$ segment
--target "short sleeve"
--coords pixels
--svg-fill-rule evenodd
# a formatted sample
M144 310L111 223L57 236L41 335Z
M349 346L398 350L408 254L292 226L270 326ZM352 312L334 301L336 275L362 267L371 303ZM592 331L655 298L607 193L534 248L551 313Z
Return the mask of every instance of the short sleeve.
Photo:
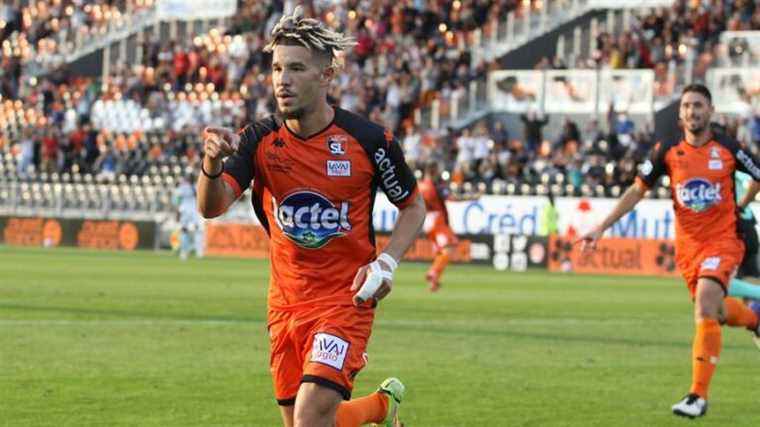
M245 127L238 133L241 138L238 150L232 155L226 158L224 162L224 173L222 177L233 189L237 198L250 186L256 172L255 163L255 157L258 146L261 140L268 134L275 130L274 122L262 121Z
M760 181L760 164L755 156L745 147L738 143L735 146L734 156L736 160L737 170L745 173L751 176L753 180Z
M651 188L656 184L658 179L667 172L665 157L668 147L662 143L657 143L651 152L648 159L639 166L639 170L637 178L637 182L643 183L647 189Z
M385 135L385 143L380 145L374 153L374 161L376 162L379 185L390 201L399 208L403 208L410 204L414 201L417 190L416 180L413 173L406 162L400 145L390 132L386 130Z
M255 173L254 166L254 162L250 147L250 142L246 137L245 129L239 133L241 137L239 149L234 154L226 158L224 162L224 171L223 178L234 190L236 197L239 197L245 189L249 187Z

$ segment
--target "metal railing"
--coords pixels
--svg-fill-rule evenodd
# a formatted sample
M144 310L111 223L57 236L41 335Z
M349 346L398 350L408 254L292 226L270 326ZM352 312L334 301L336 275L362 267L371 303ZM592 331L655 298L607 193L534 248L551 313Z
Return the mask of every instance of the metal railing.
M491 61L545 33L589 11L589 0L546 0L535 3L533 7L529 4L525 7L509 12L504 18L494 17L481 29L474 30L472 37L472 58L473 64L477 64L484 60Z
M171 188L161 185L141 183L137 184L112 184L89 182L41 182L8 181L0 183L0 215L29 216L47 216L69 218L85 218L151 220L165 218L171 215L175 210L171 202Z

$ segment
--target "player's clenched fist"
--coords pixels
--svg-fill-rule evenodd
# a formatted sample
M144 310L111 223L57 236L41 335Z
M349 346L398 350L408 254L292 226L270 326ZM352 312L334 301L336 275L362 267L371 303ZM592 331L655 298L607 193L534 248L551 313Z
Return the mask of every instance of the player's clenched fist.
M381 253L376 260L369 264L361 267L355 275L353 283L351 287L351 291L356 292L353 297L353 302L357 306L371 299L380 300L387 296L391 292L393 279L393 274L398 265L396 259L385 253Z
M232 130L218 127L208 127L203 130L204 152L206 156L213 160L219 160L233 154L238 148L240 141L240 136Z

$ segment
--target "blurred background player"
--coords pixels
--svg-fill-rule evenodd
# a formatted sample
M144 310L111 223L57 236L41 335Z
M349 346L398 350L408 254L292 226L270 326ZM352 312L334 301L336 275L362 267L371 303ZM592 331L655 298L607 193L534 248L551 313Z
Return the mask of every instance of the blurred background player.
M479 191L465 197L452 194L447 183L441 177L439 166L436 162L430 162L425 165L423 177L418 183L418 188L425 202L426 214L423 230L433 246L435 256L431 267L426 274L426 280L429 284L429 290L434 292L440 289L442 274L449 262L458 243L458 239L449 224L449 217L445 202L449 200L471 200L478 199L483 193Z
M432 265L426 274L426 280L429 285L429 290L435 292L440 289L441 283L440 281L444 270L450 261L451 253L459 241L449 225L449 218L445 202L450 197L449 185L441 180L438 164L430 161L425 167L423 179L417 185L425 203L426 215L423 230L428 238L432 243L435 255Z
M555 204L554 192L550 191L547 194L548 203L544 207L541 212L541 219L539 229L539 234L547 236L557 235L559 228L559 214Z
M270 338L270 365L275 392L285 427L354 427L370 422L399 425L398 410L405 388L396 378L386 379L375 393L350 401L354 380L367 361L366 352L377 302L390 293L395 267L418 234L426 213L412 172L406 164L400 146L389 130L327 102L327 94L339 68L336 55L355 44L353 40L333 31L315 19L304 18L301 7L296 7L292 14L285 14L274 28L265 51L272 52L272 81L279 114L259 120L237 133L219 127L204 131L205 153L198 182L199 208L205 218L220 215L253 183L252 196L253 209L270 238L271 278L268 297L268 327ZM400 212L387 246L377 255L371 213L378 185Z
M201 258L204 253L204 235L203 222L198 212L195 188L192 176L185 176L179 185L174 191L172 199L174 205L177 209L177 213L179 222L179 255L182 260L186 260L191 252L195 252L196 257Z
M681 140L657 143L648 160L641 165L636 181L624 194L605 220L582 237L583 250L593 250L604 232L637 204L662 175L670 176L676 221L676 255L678 267L686 281L694 306L694 317L696 325L692 354L692 383L689 393L671 408L674 414L693 418L705 415L707 408L708 388L720 356L722 345L721 324L749 329L758 335L758 314L737 298L727 297L729 285L744 257L745 247L737 231L737 211L747 207L757 194L757 186L754 182L740 202L735 202L734 173L738 170L748 173L755 182L760 181L760 166L750 153L736 141L724 135L712 132L709 125L713 109L711 93L704 85L695 84L684 87L680 100L679 115L685 137Z

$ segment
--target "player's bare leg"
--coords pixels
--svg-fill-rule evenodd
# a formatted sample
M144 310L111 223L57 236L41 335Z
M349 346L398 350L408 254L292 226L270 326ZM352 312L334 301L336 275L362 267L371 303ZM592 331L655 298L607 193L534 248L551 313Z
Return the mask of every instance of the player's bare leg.
M334 427L336 414L339 405L343 399L341 395L335 390L321 386L315 383L302 383L297 394L293 417L294 422L293 427Z
M705 278L700 278L697 284L694 312L696 330L693 345L692 385L689 393L680 401L672 407L673 414L693 418L705 415L707 408L707 395L711 378L718 362L722 345L721 338L720 314L722 310L724 292L720 284L713 279Z
M288 406L280 406L281 415L283 420L283 427L294 427L294 405L290 405Z

